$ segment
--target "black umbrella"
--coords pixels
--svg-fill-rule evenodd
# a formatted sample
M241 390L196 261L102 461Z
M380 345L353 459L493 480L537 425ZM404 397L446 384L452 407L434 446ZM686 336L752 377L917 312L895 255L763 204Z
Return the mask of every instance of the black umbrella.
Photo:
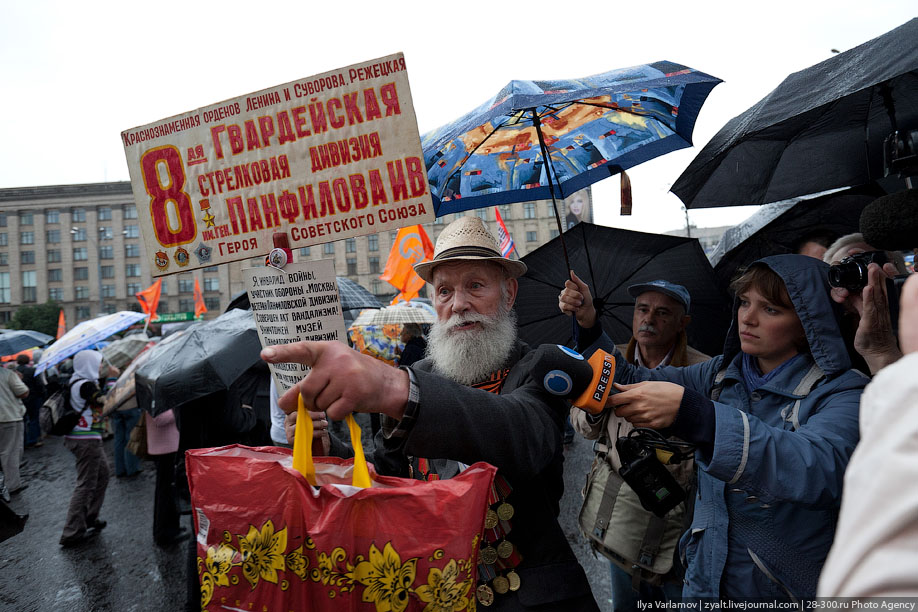
M645 233L581 223L564 234L572 269L589 285L605 331L617 344L630 340L634 300L626 289L633 284L661 279L685 286L691 295L691 314L693 319L687 331L689 345L711 355L720 354L729 321L728 297L716 286L713 270L697 239ZM568 276L558 237L522 258L529 271L519 279L520 288L515 307L521 338L531 345L554 343L573 346L573 329L571 319L561 313L558 307L558 296Z
M336 277L338 288L341 308L347 318L346 313L350 310L360 310L366 308L382 308L383 304L368 290L356 282L345 277ZM243 291L232 298L227 310L238 309L248 310L250 306L247 292Z
M844 187L867 184L884 176L884 141L893 131L918 130L918 22L918 17L881 36L788 77L774 90L751 108L728 122L705 146L673 185L672 190L689 208L699 208L770 203Z
M843 191L811 199L797 198L783 202L768 204L744 221L726 230L710 258L718 285L725 290L733 277L739 269L762 257L779 254L793 253L799 245L801 238L817 230L838 238L844 235L859 231L859 220L861 212L865 206L884 193L876 187Z
M22 532L29 515L25 514L21 515L4 501L0 499L0 543Z
M155 415L215 392L226 390L247 370L260 361L261 346L252 313L244 310L233 310L212 320L196 324L166 347L158 346L151 350L158 351L135 371L135 384L138 405Z
M44 345L54 340L54 337L37 331L29 330L16 330L0 334L0 355L4 356L8 355L12 355L24 350Z

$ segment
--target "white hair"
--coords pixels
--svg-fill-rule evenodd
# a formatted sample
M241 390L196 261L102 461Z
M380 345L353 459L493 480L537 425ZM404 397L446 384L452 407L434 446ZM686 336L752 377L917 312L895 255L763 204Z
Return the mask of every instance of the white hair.
M870 246L865 240L862 233L850 233L839 238L828 247L823 257L823 262L831 264L836 263L847 256L848 248L859 243ZM905 274L908 272L903 255L897 251L885 251L889 260L896 268L899 274Z

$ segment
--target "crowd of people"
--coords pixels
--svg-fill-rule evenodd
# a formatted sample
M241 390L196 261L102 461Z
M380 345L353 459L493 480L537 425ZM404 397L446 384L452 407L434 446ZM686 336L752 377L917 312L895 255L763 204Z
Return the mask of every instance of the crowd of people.
M628 287L634 303L631 340L617 345L606 333L593 303L591 288L573 271L558 295L558 308L577 322L577 350L587 357L600 348L615 357L614 390L600 414L587 413L547 387L537 373L548 353L519 339L513 308L525 263L502 257L497 242L478 217L460 217L440 232L432 259L414 267L430 287L437 320L427 335L418 325L405 325L401 361L396 369L337 342L301 342L264 348L261 356L266 363L297 362L311 367L310 375L278 398L263 367L221 398L207 397L195 410L167 410L154 418L133 403L108 414L115 428L115 475L129 477L140 470L139 459L126 448L128 435L140 423L146 431L146 453L156 465L153 535L157 545L172 546L190 537L180 509L189 502L181 458L184 450L232 443L293 445L298 401L302 396L323 453L349 458L354 451L329 428L354 411L377 416L373 460L377 473L424 480L450 478L478 460L497 466L498 505L514 509L498 533L486 531L481 549L502 543L513 552L496 565L485 559L473 591L479 605L498 610L598 610L589 582L559 524L566 423L595 445L594 467L609 464L603 486L608 524L625 525L592 545L609 560L614 610L636 610L642 604L692 596L740 601L751 597L798 601L818 595L915 594L914 558L903 543L918 544L914 496L896 486L914 477L914 428L907 409L918 395L908 372L918 351L918 282L914 276L903 286L899 322L892 318L886 278L905 272L901 254L888 252L886 265L870 264L862 291L830 286L828 265L854 254L875 251L859 234L834 240L813 234L800 242L798 253L766 257L750 264L732 283L732 318L722 354L711 357L687 345L693 296L675 279L655 279ZM107 526L100 514L111 470L101 439L105 380L114 376L97 350L78 352L65 392L82 417L63 442L75 458L76 480L59 543L66 548L83 544ZM23 447L42 444L37 412L48 391L25 357L16 370L0 368L0 457L7 499L27 487L18 476ZM686 498L663 514L642 506L621 470L628 460L615 442L648 429L688 453L664 467ZM188 610L200 599L194 545L189 547Z

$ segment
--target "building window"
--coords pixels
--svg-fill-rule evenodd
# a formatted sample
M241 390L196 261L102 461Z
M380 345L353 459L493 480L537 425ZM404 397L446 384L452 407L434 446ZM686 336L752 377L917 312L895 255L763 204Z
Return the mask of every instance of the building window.
M88 280L89 276L88 275L88 267L77 267L73 269L74 276L74 280Z
M111 240L113 237L113 232L112 227L108 226L99 227L99 238L102 240Z
M524 203L524 214L523 219L531 219L536 218L536 204L532 202Z
M139 238L139 225L125 225L124 236L127 238Z
M86 213L85 209L81 208L75 208L71 210L72 222L86 222Z
M131 298L132 297L136 297L136 293L139 293L142 289L140 283L126 283L126 289L127 297Z
M107 279L114 278L115 274L114 273L114 266L110 265L105 266L101 266L101 274L102 278Z
M35 264L35 255L34 251L21 251L21 257L20 264Z
M167 279L163 279L162 283L161 284L161 296L165 296L168 295L168 284Z
M375 295L380 295L382 282L375 278L371 283L371 292Z
M138 244L125 244L125 257L140 257L140 248Z
M77 242L82 242L87 240L87 233L85 228L71 228L72 241Z
M45 210L45 224L55 224L60 222L60 210Z
M546 202L547 206L547 214L550 216L554 216L555 214L554 202L552 201L548 201Z
M9 253L6 251L0 251L0 266L5 266L9 264Z
M193 299L183 298L179 300L179 312L190 312L194 310L194 303Z
M220 311L220 297L205 297L204 302L205 302L205 306L208 310L213 311Z
M0 272L0 303L10 303L11 296L10 285L10 272Z
M105 314L113 314L118 311L117 310L116 306L113 304L104 304L102 308L102 312Z
M89 288L86 286L75 286L75 299L80 300L84 300L89 298Z
M123 218L126 219L138 219L138 214L137 209L135 205L127 205L124 207Z
M445 216L439 216L441 217L436 217L434 221L434 225L440 225L444 224L445 220Z
M556 229L551 229L549 233L550 239L553 239L559 236L559 231Z
M537 235L537 231L527 231L526 234L526 238L527 242L536 242L538 239Z
M37 275L36 271L22 271L22 289L23 301L24 303L35 302L37 301Z
M346 262L347 266L347 275L352 276L357 275L357 263L356 258L348 258Z
M4 232L0 234L0 246L8 246L8 234Z
M178 291L180 294L185 293L192 293L194 289L194 278L178 278Z
M125 277L139 277L141 274L140 268L140 264L131 263L125 265Z
M47 262L52 263L60 263L62 260L62 254L60 249L51 249L47 251Z
M394 244L396 241L398 232L397 230L395 231L390 231L389 240L390 244Z
M76 306L75 313L77 321L87 320L90 316L90 308L87 306Z
M369 272L374 274L378 274L380 270L379 269L379 261L380 263L379 257L369 257Z
M368 251L375 252L379 250L379 240L377 234L372 234L367 236L368 246Z
M48 282L62 282L62 269L48 269Z
M50 230L46 230L46 243L56 244L61 242L61 233L60 229L52 229Z
M88 251L86 247L79 247L73 249L73 257L74 261L88 261Z
M301 247L299 251L301 256L306 257L310 256L310 247Z
M483 221L487 222L488 218L488 209L486 208L480 208L475 211L476 216Z
M334 243L330 242L328 243L323 244L323 254L334 254L335 250L334 249Z
M106 246L101 246L99 251L101 259L114 259L114 247L110 245L104 245Z
M345 240L346 249L346 253L356 253L357 250L356 245L356 238L349 238Z
M115 285L105 284L102 287L102 298L115 298Z
M63 288L58 287L56 288L49 288L48 295L48 299L54 301L63 301Z
M19 224L22 226L30 226L34 224L34 217L33 213L29 212L24 212L19 214Z
M502 205L498 207L503 220L507 220L512 218L511 213L511 209L510 205Z
M7 214L5 213L0 213L0 227L6 227L7 225Z
M204 291L219 291L219 278L214 277L212 278L204 277Z
M20 233L20 245L29 245L34 244L34 231L24 231Z
M204 268L203 271L208 273L213 272L218 272L219 270L219 266L214 265L216 266L209 266Z
M112 209L109 207L101 207L97 209L97 219L100 221L108 221L112 220Z

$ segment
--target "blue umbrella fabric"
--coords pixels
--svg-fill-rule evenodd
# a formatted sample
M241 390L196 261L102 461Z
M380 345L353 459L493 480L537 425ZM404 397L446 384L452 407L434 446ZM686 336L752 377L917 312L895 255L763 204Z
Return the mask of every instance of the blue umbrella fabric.
M674 150L691 146L691 136L697 116L709 92L722 80L673 62L662 61L573 80L511 81L500 92L468 114L422 136L422 148L437 216L478 208L554 197L565 197L597 181ZM543 151L550 161L551 185Z
M93 348L98 344L115 334L146 318L148 314L130 311L121 311L111 314L105 315L80 323L56 341L45 351L36 367L36 375L82 350Z
M43 345L53 340L54 337L44 333L32 330L15 330L0 335L0 356L12 355L21 351Z

